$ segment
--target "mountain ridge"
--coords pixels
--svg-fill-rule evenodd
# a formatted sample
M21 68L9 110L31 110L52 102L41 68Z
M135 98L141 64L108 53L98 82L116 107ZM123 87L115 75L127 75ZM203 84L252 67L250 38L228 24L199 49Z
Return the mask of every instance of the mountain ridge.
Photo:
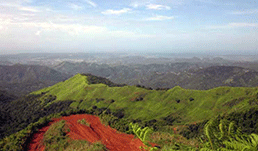
M69 75L62 73L50 68L45 66L34 65L30 65L14 64L16 65L8 66L0 65L0 88L5 90L9 92L16 93L20 95L23 95L29 92L37 90L54 84L61 81L66 80L69 76Z
M200 63L184 63L152 64L146 65L120 66L116 66L112 67L108 65L103 64L99 65L94 63L85 63L87 62L75 63L64 62L54 67L58 71L71 74L84 73L88 73L107 78L113 82L118 83L124 83L128 85L136 85L140 84L146 87L152 87L153 89L162 88L172 88L178 85L184 88L189 89L194 89L205 90L221 86L251 87L258 86L258 71L252 69L241 67L229 65L204 64Z
M250 91L254 93L258 90L258 88L230 87L223 87L211 89L203 91L199 90L184 89L180 87L176 87L168 90L162 90L156 91L138 87L132 86L114 87L110 87L104 84L88 84L87 76L80 74L78 74L73 77L69 79L64 82L61 82L53 86L39 90L30 94L37 94L46 93L43 95L51 95L56 96L56 100L65 100L69 99L78 100L83 100L82 105L84 101L84 103L98 106L103 107L108 103L104 101L96 102L95 101L91 102L91 99L103 98L105 100L120 100L113 104L114 107L116 103L121 108L127 109L131 106L136 104L141 105L129 110L131 118L133 116L140 118L144 117L140 115L147 115L144 113L140 114L139 112L148 112L153 109L153 113L149 113L147 120L148 119L152 119L150 115L154 115L159 113L160 109L165 110L169 108L176 108L175 111L169 113L181 112L183 111L187 114L195 115L190 112L194 112L197 117L202 115L196 111L193 110L188 113L182 108L182 103L189 106L190 111L190 107L198 106L202 108L207 111L210 111L211 107L213 108L212 114L217 114L216 109L223 110L224 106L222 106L223 100L227 102L231 100L225 100L225 98L220 98L221 100L217 100L219 95L218 91L226 91L224 95L229 96L233 96L234 91L239 91L240 94L234 94L234 97L244 97L245 99L241 101L247 102L241 106L238 106L239 109L244 108L248 106L248 102L250 94L247 95L245 91ZM209 105L208 102L216 102L221 102L216 105L206 108L204 104ZM80 106L78 101L73 103L74 106L78 105ZM177 98L181 100L181 103L176 102ZM190 101L192 97L196 101ZM136 115L136 109L139 114L139 115ZM195 118L194 118L191 120L200 120ZM168 113L163 115L164 116L168 116ZM140 107L143 110L139 111ZM163 117L160 114L158 117ZM137 101L137 99L141 100L143 101ZM155 106L151 105L155 103ZM145 108L148 106L150 108ZM208 101L204 101L207 99ZM158 104L160 105L158 108ZM111 109L113 108L111 105ZM186 120L190 120L189 118Z

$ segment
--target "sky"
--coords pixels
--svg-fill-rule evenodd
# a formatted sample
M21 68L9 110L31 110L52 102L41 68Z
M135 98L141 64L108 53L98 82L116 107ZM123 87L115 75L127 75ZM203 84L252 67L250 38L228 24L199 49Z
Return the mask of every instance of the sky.
M196 53L211 53L218 52L230 54L245 54L258 53L258 0L0 0L0 54L24 53L59 52L147 52Z

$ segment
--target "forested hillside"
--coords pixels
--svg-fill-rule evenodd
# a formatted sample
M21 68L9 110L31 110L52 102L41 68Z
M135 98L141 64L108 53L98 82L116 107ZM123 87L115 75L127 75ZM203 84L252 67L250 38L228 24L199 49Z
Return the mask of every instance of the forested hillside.
M18 95L23 95L28 93L29 92L37 90L45 87L50 86L58 82L65 80L70 77L69 75L62 73L61 73L50 68L44 66L34 65L26 65L17 64L10 66L6 66L0 65L0 89L2 89L12 93L16 93Z

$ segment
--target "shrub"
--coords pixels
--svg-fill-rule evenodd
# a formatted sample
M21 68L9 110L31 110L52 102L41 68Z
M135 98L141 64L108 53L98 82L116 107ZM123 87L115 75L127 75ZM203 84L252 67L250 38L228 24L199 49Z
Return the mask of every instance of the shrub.
M78 120L77 122L83 125L85 125L89 127L90 126L90 122L89 124L85 119L80 119L82 120Z

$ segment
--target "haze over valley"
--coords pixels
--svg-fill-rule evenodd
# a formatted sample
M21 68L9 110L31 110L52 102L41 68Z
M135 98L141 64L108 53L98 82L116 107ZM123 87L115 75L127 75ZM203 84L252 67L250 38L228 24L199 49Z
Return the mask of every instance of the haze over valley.
M140 85L154 89L161 88L171 88L178 86L189 89L196 89L205 90L221 86L243 86L248 87L257 86L257 81L258 59L257 55L251 56L232 56L228 55L216 56L207 56L203 55L198 57L194 56L197 54L185 54L186 57L182 57L183 54L166 54L160 53L139 55L135 54L128 54L124 53L120 54L112 53L76 53L48 54L26 54L4 55L0 56L1 60L1 89L19 94L26 93L46 87L67 79L72 76L78 73L89 73L98 76L104 77L116 83L132 85Z

